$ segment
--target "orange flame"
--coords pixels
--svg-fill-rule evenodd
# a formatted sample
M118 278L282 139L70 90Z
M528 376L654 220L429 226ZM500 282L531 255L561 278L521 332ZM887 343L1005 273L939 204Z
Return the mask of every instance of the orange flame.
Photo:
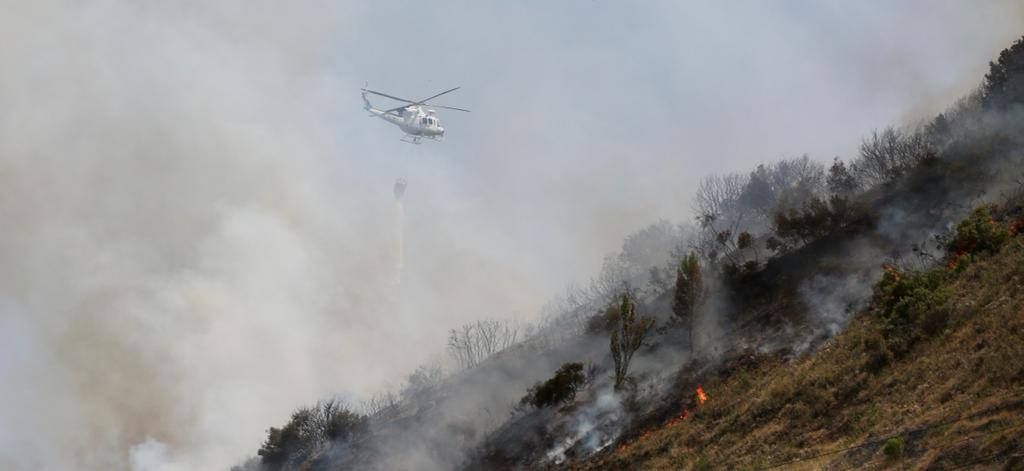
M900 281L900 273L898 269L894 266L890 264L883 264L883 268L886 272L892 279L892 280L896 282Z
M631 446L642 442L648 438L653 434L654 430L647 430L637 438L630 442L625 442L619 445L616 449L616 453L625 453ZM661 428L668 428L687 419L690 414L690 409L684 407L679 416L671 418L662 425ZM708 398L701 385L698 385L696 389L696 393L699 405L705 403Z
M689 409L683 409L680 415L671 419L665 423L665 427L669 427L674 425L684 420L688 417L689 413Z
M1024 229L1024 218L1021 218L1014 222L1014 223L1011 227L1010 232L1011 230L1011 235L1017 235L1023 232L1022 229Z
M958 250L948 263L948 268L952 269L956 268L959 263L961 258L967 253L962 250Z

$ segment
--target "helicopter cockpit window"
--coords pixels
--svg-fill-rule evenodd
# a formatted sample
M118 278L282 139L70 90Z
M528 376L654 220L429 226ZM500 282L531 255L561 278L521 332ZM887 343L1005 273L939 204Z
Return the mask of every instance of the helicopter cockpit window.
M424 118L426 117L422 118L421 119L421 124L423 125L427 125L428 123L428 118Z

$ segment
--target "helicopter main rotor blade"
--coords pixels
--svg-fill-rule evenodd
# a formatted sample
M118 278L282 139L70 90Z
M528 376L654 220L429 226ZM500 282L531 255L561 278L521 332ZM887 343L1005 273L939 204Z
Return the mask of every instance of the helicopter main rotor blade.
M471 112L470 110L459 108L440 105L436 105L431 104L427 105L425 105L434 108L439 108L452 110L456 110L466 112Z
M386 114L395 114L401 116L396 112L403 109L407 107L407 105L403 105L398 107L387 110L385 110L381 113Z
M416 104L416 102L402 98L397 97L368 89L362 88L361 90L365 92L385 97L395 100L404 102L412 104Z
M417 102L414 103L416 104L424 104L430 100L441 96L459 89L462 87L456 87L451 89L437 94L428 98L426 98Z

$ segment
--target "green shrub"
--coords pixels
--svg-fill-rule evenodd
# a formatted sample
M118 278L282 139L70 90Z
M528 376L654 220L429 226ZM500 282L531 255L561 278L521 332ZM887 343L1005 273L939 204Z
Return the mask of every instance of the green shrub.
M1011 235L1011 229L996 221L994 215L996 208L992 205L982 205L977 208L966 218L957 225L953 235L946 243L945 247L949 255L949 268L961 269L968 264L969 256L976 254L994 254L1008 241Z
M865 367L870 373L876 373L892 362L893 358L893 354L889 349L885 339L881 334L876 333L865 337L862 341L862 347L864 351L866 360Z
M566 403L574 399L576 394L586 383L586 377L582 363L565 363L558 369L553 377L543 382L539 382L529 389L527 394L519 402L524 405L528 404L538 408Z
M887 265L883 277L875 286L874 309L883 324L882 332L890 350L897 356L906 353L918 340L940 334L947 327L950 313L948 303L954 294L947 284L951 272L941 267L923 271L906 271ZM996 221L994 215L996 208L990 204L977 207L967 218L958 223L951 237L943 244L949 255L948 267L957 272L975 258L994 254L1004 246L1012 235L1011 228ZM881 363L869 361L869 367L882 367ZM865 350L871 350L876 345L865 345ZM875 359L881 361L884 355Z
M945 324L948 313L946 304L952 295L951 289L944 284L948 272L939 268L927 271L903 271L887 265L885 273L876 286L874 304L876 313L883 323L882 332L892 352L897 355L905 353L920 339L938 333Z
M883 445L881 449L882 453L889 459L898 459L902 457L905 449L905 443L903 439L899 437L895 437L887 440Z

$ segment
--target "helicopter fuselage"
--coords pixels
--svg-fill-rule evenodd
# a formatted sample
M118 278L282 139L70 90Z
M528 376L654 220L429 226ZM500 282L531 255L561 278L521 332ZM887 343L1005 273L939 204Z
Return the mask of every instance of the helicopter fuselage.
M436 116L433 110L425 109L420 106L410 106L397 111L387 112L370 107L366 109L373 115L398 126L402 131L409 135L438 139L443 138L445 130Z

